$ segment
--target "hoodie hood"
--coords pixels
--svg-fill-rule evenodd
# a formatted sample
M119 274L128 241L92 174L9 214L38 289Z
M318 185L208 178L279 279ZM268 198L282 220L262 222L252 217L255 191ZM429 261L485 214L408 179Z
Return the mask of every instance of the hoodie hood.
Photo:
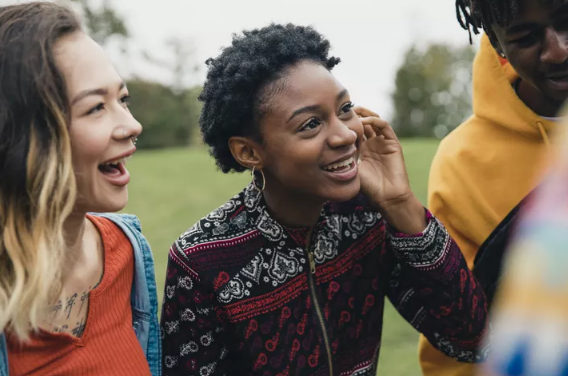
M505 128L511 131L521 133L527 136L541 139L547 144L551 133L556 126L555 122L543 118L527 107L517 95L513 87L514 83L519 77L510 64L500 57L490 42L488 37L484 34L481 40L480 49L475 59L473 69L473 111L476 116L492 123L496 126Z
M431 166L429 184L429 209L445 226L458 245L471 268L480 246L515 206L539 184L548 164L552 149L548 147L550 134L556 126L568 134L568 124L559 124L542 118L527 107L516 94L512 84L519 78L508 62L502 60L490 43L488 37L484 35L474 63L473 80L473 115L449 134L441 143ZM454 362L429 346L422 346L421 351L421 364L425 376L467 376L478 374L473 365ZM556 135L554 145L559 142Z
M431 167L429 185L429 208L447 226L450 233L458 243L468 263L472 264L478 248L501 221L540 181L545 171L551 151L549 140L555 128L563 128L558 123L542 118L525 105L515 92L513 84L519 77L509 63L501 59L485 34L474 62L473 79L473 115L454 130L441 142Z

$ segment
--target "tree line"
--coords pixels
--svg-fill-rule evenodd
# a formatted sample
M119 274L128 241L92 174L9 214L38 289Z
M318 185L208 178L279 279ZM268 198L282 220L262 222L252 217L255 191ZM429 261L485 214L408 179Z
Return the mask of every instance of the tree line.
M395 89L391 96L394 110L392 124L399 137L433 137L442 138L471 114L471 73L474 51L471 46L456 47L444 44L432 44L422 48L413 45L407 50L395 76ZM173 62L159 61L148 53L143 54L142 58L171 70L173 79L170 85L139 77L131 77L126 81L132 98L130 108L135 117L144 125L144 131L137 142L141 149L187 146L200 141L197 129L201 105L197 98L201 90L200 86L183 85L185 75L195 73L197 65L194 61L190 44L180 38L172 38L166 42L174 57ZM96 5L90 0L71 0L78 8L84 19L85 27L92 37L103 46L112 41L119 41L125 53L131 33L124 19L111 4L109 0L98 1Z

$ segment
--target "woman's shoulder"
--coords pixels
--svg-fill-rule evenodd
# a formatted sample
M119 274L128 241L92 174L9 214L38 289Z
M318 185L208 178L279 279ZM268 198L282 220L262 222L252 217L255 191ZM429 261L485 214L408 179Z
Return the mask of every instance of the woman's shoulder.
M139 219L136 215L124 213L89 213L90 216L97 218L105 218L113 222L118 225L123 225L128 227L132 230L140 233L142 232L141 223Z
M246 234L250 234L256 227L255 220L245 202L246 198L244 192L241 192L207 215L199 220L179 236L172 246L172 251L183 254L184 258L192 257L195 254L216 249L229 248L237 244L241 244L246 241Z
M90 220L96 224L99 229L104 228L109 232L120 231L125 234L130 242L135 248L135 250L139 250L144 254L151 254L150 245L142 233L141 223L137 216L132 214L104 213L90 213L87 215Z
M153 257L150 246L148 242L142 233L140 221L137 216L131 214L105 213L88 213L87 218L96 226L103 237L109 236L113 239L119 239L130 242L134 250L134 256L138 255L148 265L153 266Z

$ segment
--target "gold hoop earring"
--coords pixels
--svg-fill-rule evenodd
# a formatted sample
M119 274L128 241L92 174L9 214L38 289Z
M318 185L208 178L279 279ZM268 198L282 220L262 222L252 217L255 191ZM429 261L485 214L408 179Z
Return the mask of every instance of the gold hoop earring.
M262 189L261 187L260 189L256 183L255 171L256 167L254 165L251 171L252 181L255 189L261 193L264 191L266 183L264 174L261 168L259 171L261 173L262 179Z

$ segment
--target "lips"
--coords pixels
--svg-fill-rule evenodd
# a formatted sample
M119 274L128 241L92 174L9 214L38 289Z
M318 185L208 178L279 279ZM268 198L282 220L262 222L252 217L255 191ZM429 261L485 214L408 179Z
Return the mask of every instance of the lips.
M108 181L112 184L116 186L124 186L129 183L130 177L129 173L125 166L127 161L130 159L135 150L135 149L130 151L105 162L104 162L98 166L99 171L104 177Z
M545 77L549 87L550 87L554 90L559 91L568 91L568 71L564 72L561 72L548 75Z
M354 162L354 157L350 157L342 161L336 162L338 163L333 163L323 167L324 170L332 172L337 172L346 169Z
M326 175L332 179L342 182L350 181L356 177L358 173L358 164L357 157L354 155L327 165L321 168L326 174Z

